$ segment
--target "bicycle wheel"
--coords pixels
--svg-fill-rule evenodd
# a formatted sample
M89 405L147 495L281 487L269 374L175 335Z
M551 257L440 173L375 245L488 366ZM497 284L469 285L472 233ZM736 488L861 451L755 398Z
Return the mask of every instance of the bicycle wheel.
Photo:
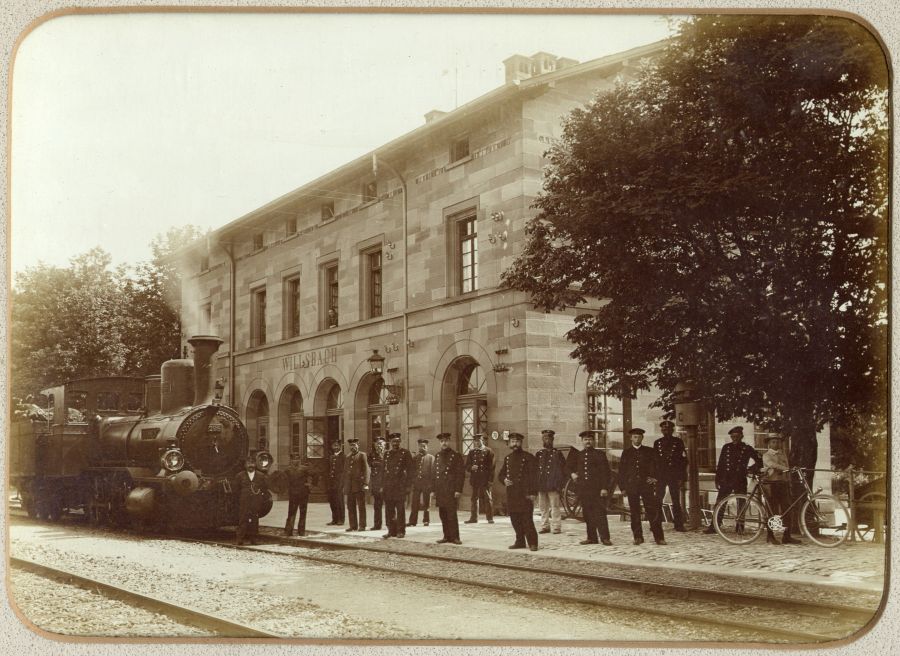
M800 512L800 526L802 531L808 538L819 546L828 547L834 547L843 543L849 536L849 512L841 500L836 497L825 494L819 494L804 502Z
M748 544L757 539L764 529L767 518L766 512L756 499L746 494L732 494L716 504L713 514L713 524L718 534L729 543L736 544Z
M563 490L562 499L562 504L566 514L566 518L582 519L581 512L581 504L579 499L575 490L575 483L571 479L566 482Z

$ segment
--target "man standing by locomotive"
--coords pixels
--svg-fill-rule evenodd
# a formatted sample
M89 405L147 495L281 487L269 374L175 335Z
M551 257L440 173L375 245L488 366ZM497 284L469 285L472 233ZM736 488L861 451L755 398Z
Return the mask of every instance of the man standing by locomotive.
M285 471L289 501L287 518L285 526L285 535L292 536L294 518L299 514L297 522L297 534L302 537L305 535L305 530L310 487L313 477L309 466L302 463L299 455L293 455L291 460L289 468Z
M349 438L348 442L351 453L346 457L345 467L344 490L346 500L349 525L345 532L366 530L366 516L365 493L369 487L370 470L365 453L359 452L359 438Z
M234 488L238 496L238 521L236 535L236 545L242 545L246 537L251 544L257 544L259 517L263 504L268 494L268 483L266 475L262 472L256 470L256 461L254 457L247 457L245 463L245 469L235 477Z
M374 448L370 464L370 489L373 499L373 505L374 515L373 524L370 530L378 530L382 529L383 503L384 467L385 441L383 437L379 436L374 439Z
M591 430L580 432L583 448L580 452L572 448L565 468L575 485L575 489L582 506L588 536L580 544L597 544L599 539L604 545L611 546L607 512L607 502L614 485L610 468L605 453L601 450L595 448L595 433Z
M436 541L440 543L462 544L460 538L457 513L458 501L461 495L465 478L465 466L462 456L451 448L451 437L449 433L440 433L437 437L440 442L441 448L435 457L432 473L432 487L443 528L443 538Z
M537 494L537 470L535 457L522 449L524 435L515 432L509 434L509 445L512 451L506 457L497 479L506 486L507 506L511 522L515 531L516 540L508 549L523 549L527 547L533 551L538 551L538 536L533 520L534 501Z
M494 452L483 444L483 434L477 432L473 437L473 444L466 458L465 468L469 475L471 490L471 509L470 518L464 523L478 523L478 510L479 500L488 523L494 523L493 517L492 496L491 488L495 471Z
M657 490L660 505L663 502L667 489L671 498L673 515L674 530L678 532L685 532L684 519L684 514L681 503L681 493L682 485L687 476L687 457L684 442L678 437L674 435L675 423L669 420L663 420L659 425L663 436L656 440L653 447L657 454L657 462L659 469L659 484Z
M661 515L658 497L655 489L658 484L657 456L654 449L641 445L645 431L639 428L634 428L629 431L632 446L624 448L619 467L619 487L627 495L631 519L631 526L634 538L634 544L638 545L644 543L641 520L641 504L642 500L652 534L657 544L666 545L661 522Z
M390 447L385 456L384 490L385 514L385 521L388 532L382 536L385 538L394 537L405 538L405 498L410 488L414 474L414 467L412 457L408 450L401 448L401 434L396 432L389 435Z
M328 455L326 474L326 489L332 516L332 520L325 525L343 525L345 517L344 512L343 487L345 466L345 456L341 439L336 438L331 442L332 453Z
M422 438L417 441L418 445L418 453L413 457L415 476L413 482L410 514L407 526L417 526L419 508L424 508L423 517L423 525L428 527L430 520L429 512L430 498L432 489L433 469L435 457L428 452L428 439Z
M763 461L753 447L743 443L743 426L734 426L728 433L732 441L724 445L721 450L716 469L715 484L718 491L716 504L731 494L747 492L747 484L748 466L751 459L755 462L751 471L755 471L763 466ZM712 522L703 533L711 534L716 532Z
M535 454L538 468L538 497L541 514L541 534L552 532L556 534L561 533L561 521L560 498L561 491L565 483L565 459L561 451L553 447L555 431L546 428L542 433L543 448Z

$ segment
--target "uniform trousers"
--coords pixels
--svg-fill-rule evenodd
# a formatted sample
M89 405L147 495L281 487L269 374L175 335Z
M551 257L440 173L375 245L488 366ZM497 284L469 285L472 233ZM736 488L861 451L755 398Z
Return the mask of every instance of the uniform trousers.
M593 542L597 542L598 538L604 540L610 540L610 534L607 513L607 497L590 495L586 495L582 502L582 508L587 530L587 539Z
M411 506L409 518L409 523L416 526L418 519L418 513L420 509L424 509L423 516L423 521L428 524L430 520L429 514L430 494L430 490L419 488L414 488L412 492Z
M681 492L682 482L679 478L666 477L660 479L657 491L660 505L662 504L667 491L668 490L672 505L673 517L673 522L676 529L680 529L684 528L684 514L681 502Z
M439 506L439 514L443 530L443 538L448 541L459 540L460 536L457 512L458 503L455 498L451 504Z
M510 511L509 516L516 535L515 545L519 545L538 546L538 535L533 520L533 503L529 500L529 509L525 511Z
M742 479L722 484L718 487L718 492L715 503L716 505L723 499L732 494L746 494L747 490L747 484L746 477ZM718 514L720 523L724 512L724 508L722 508ZM710 530L714 527L710 526Z
M492 494L491 483L488 482L483 484L472 485L470 522L477 521L479 501L487 520L493 520Z
M365 491L359 491L357 492L351 492L346 495L347 514L349 521L349 528L353 530L360 530L365 529L366 523L366 516Z
M405 536L405 499L401 497L398 499L385 499L384 503L385 515L385 523L389 536Z
M289 495L289 501L287 518L285 526L285 532L290 535L292 533L294 520L295 516L299 515L297 522L297 534L303 536L305 532L309 495L309 491L307 488L305 493L294 494Z
M255 542L258 533L259 519L259 512L256 500L252 500L247 503L239 503L239 514L238 523L236 529L236 542L241 543L246 537Z
M541 512L541 528L550 528L556 532L561 530L560 492L556 490L544 491L543 490L538 492L539 507Z
M342 490L339 488L329 488L327 491L328 499L331 511L333 524L343 524L345 520L344 505Z
M383 497L380 491L372 493L374 513L373 524L373 528L377 530L382 528L383 507L384 503Z
M643 538L643 533L641 519L641 501L643 501L644 511L647 517L651 532L657 542L664 539L659 501L653 486L643 485L635 491L627 493L631 519L631 529L635 538Z

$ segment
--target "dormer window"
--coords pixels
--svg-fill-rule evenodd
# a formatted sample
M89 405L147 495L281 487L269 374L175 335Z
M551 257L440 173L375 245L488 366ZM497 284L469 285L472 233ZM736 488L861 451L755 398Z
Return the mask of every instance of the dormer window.
M296 217L292 217L285 221L285 230L286 236L291 236L297 233L297 221Z
M208 253L203 253L200 257L200 272L206 272L209 268L209 257Z
M258 251L263 249L264 245L264 236L262 232L258 232L253 235L253 239L252 243L253 251Z
M368 181L363 184L362 197L362 202L366 203L374 201L377 199L377 185L376 181L372 180L373 181Z
M450 162L452 163L467 158L469 155L469 137L467 136L452 141L450 148Z
M326 221L334 218L335 214L335 208L334 201L329 201L321 204L321 220Z

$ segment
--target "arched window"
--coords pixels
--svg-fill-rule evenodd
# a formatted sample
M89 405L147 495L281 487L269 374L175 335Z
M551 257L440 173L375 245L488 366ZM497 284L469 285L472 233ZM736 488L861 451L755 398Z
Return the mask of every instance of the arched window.
M487 422L486 381L482 367L475 361L470 361L461 367L457 391L457 400L459 424L459 433L461 440L461 451L465 456L471 448L474 434L486 431Z
M291 456L296 456L300 455L302 447L302 438L301 429L303 421L302 397L299 391L295 391L290 398L289 410L290 444L290 450Z
M371 386L368 394L367 413L368 421L369 445L373 444L376 437L384 437L386 440L390 432L390 418L388 400L389 395L383 381L379 377Z

